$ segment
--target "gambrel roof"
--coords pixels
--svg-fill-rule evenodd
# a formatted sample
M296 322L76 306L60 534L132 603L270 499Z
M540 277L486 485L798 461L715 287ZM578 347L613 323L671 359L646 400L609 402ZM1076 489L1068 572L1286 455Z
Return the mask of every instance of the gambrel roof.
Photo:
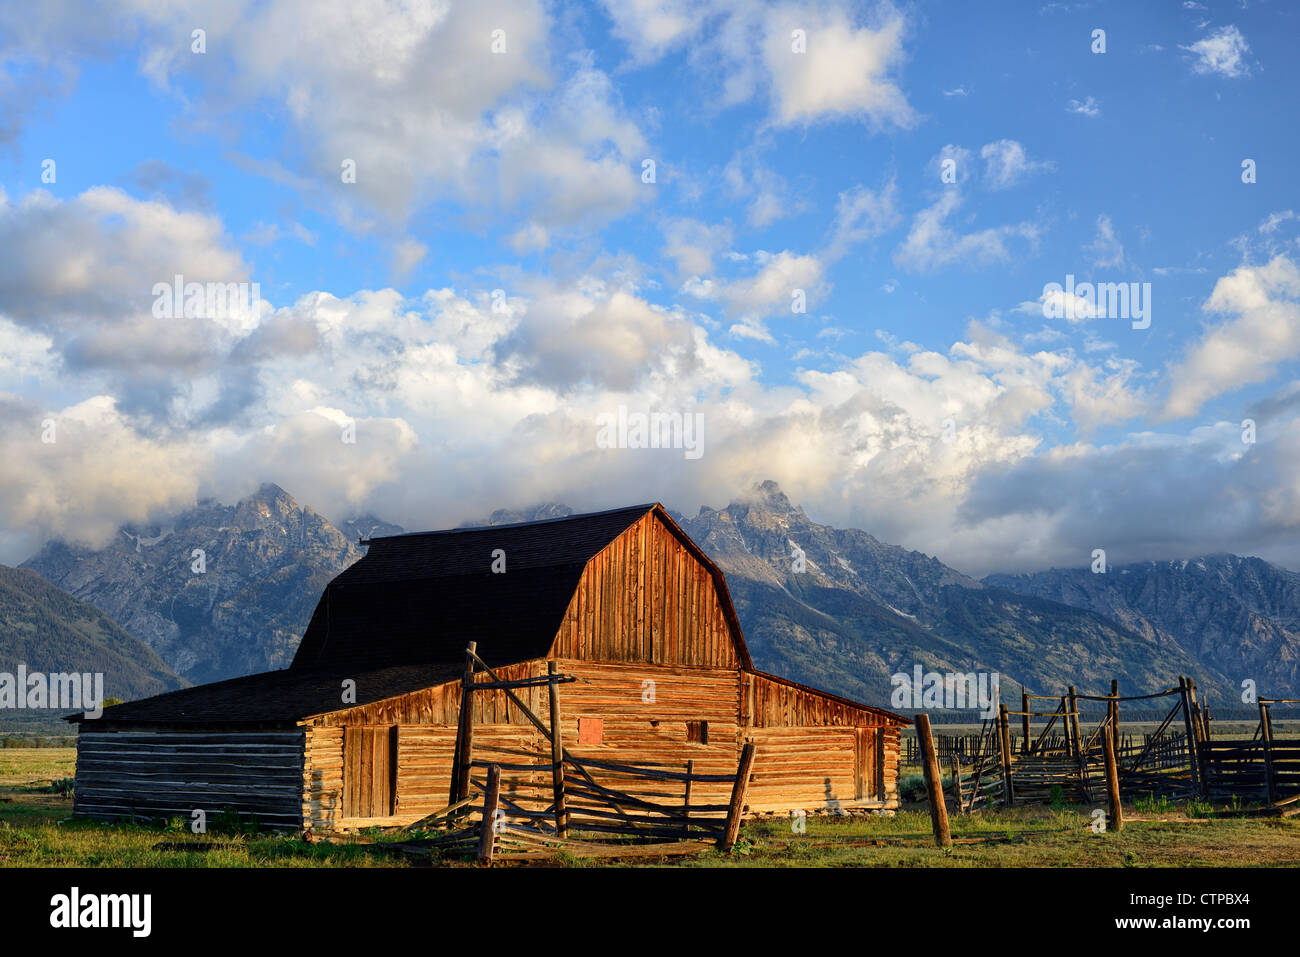
M463 663L467 641L477 641L479 655L492 666L545 657L588 561L657 505L646 505L537 522L418 533L371 539L366 556L334 579L323 594L291 666L312 666L370 668L412 663ZM494 553L499 549L505 558L505 573L492 572Z
M466 643L476 641L479 656L492 667L546 658L588 562L639 520L652 511L711 575L742 667L753 669L722 573L657 503L543 521L371 538L367 554L331 581L322 595L290 668L185 689L106 709L103 720L148 723L290 722L430 687L457 678L464 666ZM340 704L340 684L345 677L356 681L356 703ZM504 552L505 573L493 572L494 552Z

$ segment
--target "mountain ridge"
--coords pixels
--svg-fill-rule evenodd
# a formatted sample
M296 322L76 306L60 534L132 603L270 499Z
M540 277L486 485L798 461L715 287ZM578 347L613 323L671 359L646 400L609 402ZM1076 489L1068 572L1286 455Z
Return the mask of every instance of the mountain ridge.
M1114 568L1108 590L1076 578L1087 569L975 579L924 553L880 541L864 530L817 524L771 481L755 485L722 509L702 506L693 518L673 512L676 521L724 571L755 660L763 669L866 701L888 702L892 675L921 666L943 672L991 671L1003 676L1004 694L1022 682L1037 692L1054 693L1073 683L1082 690L1107 691L1112 677L1134 692L1164 685L1180 674L1192 674L1211 699L1233 704L1243 667L1259 678L1260 694L1293 695L1300 680L1294 623L1300 625L1300 576L1257 559L1226 556L1212 567L1240 573L1200 579L1227 592L1197 599L1186 584L1177 592L1184 604L1234 610L1243 634L1175 635L1193 619L1159 620L1126 591L1143 567L1195 568L1197 559ZM200 682L287 665L326 583L363 554L357 541L405 529L368 513L334 524L269 483L231 507L206 499L163 525L126 526L105 549L92 550L51 541L24 564L73 596L96 605L151 647L181 676ZM564 517L573 509L553 501L522 509L499 509L460 528ZM1257 659L1279 649L1286 667L1268 667ZM205 571L191 571L195 548L204 550Z

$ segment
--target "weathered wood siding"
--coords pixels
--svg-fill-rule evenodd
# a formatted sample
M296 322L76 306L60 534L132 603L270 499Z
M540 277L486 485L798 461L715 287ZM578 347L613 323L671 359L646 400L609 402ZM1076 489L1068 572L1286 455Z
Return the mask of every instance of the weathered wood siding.
M791 683L745 672L742 677L742 724L758 748L748 801L752 811L829 811L897 806L897 778L901 733L889 716Z
M682 667L713 668L740 668L741 661L711 574L669 528L652 512L643 517L592 559L579 582L551 651L553 657L588 661L643 662Z
M698 669L621 665L568 659L559 661L560 672L577 676L578 681L560 686L563 740L566 750L578 758L586 757L616 763L684 771L687 760L693 761L696 774L735 774L739 753L739 671L723 669ZM665 804L680 800L681 785L633 778L593 769L595 780ZM731 790L726 784L700 783L693 786L692 803L701 804L725 802ZM578 721L584 717L602 719L603 733L600 745L578 742ZM692 721L707 722L708 744L688 741L688 723Z
M188 826L194 809L202 809L210 822L226 808L255 816L260 825L279 828L298 828L302 820L302 788L305 738L301 730L267 731L186 731L88 730L84 724L78 733L74 801L74 814L109 819L182 817Z
M896 718L872 709L856 706L850 702L789 682L762 675L744 673L743 678L743 713L746 723L756 728L779 727L867 727L888 726L896 723Z
M406 694L322 715L310 720L313 726L392 725L450 725L454 728L458 720L461 692L459 680ZM528 724L528 720L501 690L488 693L478 692L473 695L475 724ZM504 680L514 680L546 673L545 661L534 661L493 668L494 672ZM534 688L515 693L537 714L547 707L545 689ZM480 672L477 680L487 681L486 673Z
M560 671L579 680L561 685L562 740L571 755L624 764L661 767L681 771L691 759L698 774L734 774L738 757L739 672L725 669L690 669L560 660ZM304 819L319 827L336 826L342 819L342 724L397 725L397 814L428 813L447 804L459 709L458 682L316 719L320 725L307 729L309 748L305 774ZM549 762L549 744L501 690L474 694L474 760L516 765ZM504 795L529 807L551 803L550 771L504 771L502 778ZM634 780L594 770L596 780L664 801L664 784ZM543 686L517 692L533 711L547 721L550 694ZM604 726L601 744L578 744L578 725L581 718L599 718ZM494 670L503 677L543 676L547 663L538 661ZM726 785L697 784L691 798L696 804L726 799ZM688 742L687 722L708 722L708 744ZM402 723L410 717L437 719L429 723Z
M648 663L618 663L561 658L558 670L578 680L561 685L562 741L574 757L682 771L689 759L701 774L734 774L743 742L752 738L759 747L748 804L753 812L896 807L900 733L887 716L805 688L735 669L673 667ZM324 716L308 732L309 748L304 778L309 788L303 818L322 828L342 821L342 725L393 725L397 727L397 816L431 812L447 804L461 692L456 682ZM550 745L501 690L474 694L474 760L514 765L548 762ZM551 802L549 772L508 770L502 774L503 792L510 800L536 811ZM593 770L596 781L668 804L680 799L679 786ZM730 788L721 784L697 784L691 799L697 805L725 802ZM500 677L514 679L545 675L546 663L541 660L495 669ZM545 687L518 691L533 712L547 721L550 700ZM600 743L581 743L578 737L582 719L600 720ZM688 740L690 722L705 722L708 743Z
M304 727L305 743L302 788L302 819L304 828L328 830L337 827L343 815L343 728L335 726Z

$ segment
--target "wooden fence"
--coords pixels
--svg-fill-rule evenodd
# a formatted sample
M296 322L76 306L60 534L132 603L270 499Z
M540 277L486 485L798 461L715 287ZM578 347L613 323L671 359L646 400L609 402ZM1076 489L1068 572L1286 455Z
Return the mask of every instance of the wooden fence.
M1202 796L1210 800L1230 798L1264 798L1272 807L1300 802L1300 738L1275 738L1273 731L1274 720L1272 710L1274 706L1300 704L1299 699L1259 699L1260 720L1251 739L1214 739L1207 733L1205 739L1199 742L1198 751Z
M1151 733L1138 735L1121 732L1116 754L1121 762L1132 759L1146 750L1151 750L1144 766L1156 768L1184 767L1186 763L1186 740L1182 733L1168 732L1158 737ZM936 753L941 763L947 768L955 757L964 765L972 765L981 754L982 736L978 733L956 735L934 734ZM903 756L905 764L919 766L921 762L920 742L915 736L903 739ZM1066 750L1066 738L1062 735L1053 735L1034 750L1039 754L1064 754ZM1025 740L1021 735L1010 734L1010 746L1013 755L1025 753Z
M745 743L735 774L696 774L691 760L682 767L628 765L573 756L562 746L559 686L573 679L557 673L555 662L548 663L548 676L503 681L477 656L472 642L467 655L449 806L409 826L416 830L441 825L445 832L421 843L453 852L474 852L481 861L490 862L501 855L550 853L585 841L584 855L629 856L636 844L663 847L665 842L688 843L687 851L711 846L729 850L737 839L756 750L754 743ZM502 690L547 740L552 755L549 761L512 763L474 758L472 693L492 689ZM533 713L514 691L543 684L549 687L550 713L548 722ZM730 799L727 804L704 803L691 799L694 785L730 784ZM618 840L617 846L592 846L592 840ZM511 773L511 787L503 786L502 772ZM477 680L479 667L489 680Z
M1294 699L1260 699L1260 720L1252 739L1213 739L1209 709L1197 700L1193 679L1180 677L1178 687L1144 695L1121 697L1115 681L1108 696L1078 694L1073 686L1059 696L1023 694L1021 710L1013 711L1001 704L997 719L985 721L980 734L936 737L935 752L952 768L952 787L959 809L965 812L996 803L1007 806L1047 801L1059 796L1094 802L1107 793L1106 744L1113 757L1119 795L1182 798L1264 800L1273 808L1300 802L1300 739L1281 739L1272 734L1274 706L1300 703ZM1121 703L1163 701L1167 707L1156 731L1144 734L1141 742L1118 731ZM1079 704L1087 700L1106 704L1105 716L1089 731L1081 727ZM919 758L923 749L909 740L908 759ZM1032 701L1057 702L1052 710L1033 709ZM1012 717L1020 717L1021 735L1011 733ZM1047 720L1035 735L1034 719Z

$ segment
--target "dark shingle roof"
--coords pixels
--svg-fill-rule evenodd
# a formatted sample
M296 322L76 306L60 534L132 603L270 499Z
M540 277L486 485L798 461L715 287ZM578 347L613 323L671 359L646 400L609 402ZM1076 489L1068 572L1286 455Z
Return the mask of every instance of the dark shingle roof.
M178 724L285 724L354 705L342 703L343 679L354 679L358 706L459 679L463 673L463 662L458 665L407 665L361 672L327 668L299 668L265 672L189 688L105 708L101 720L88 720L75 715L69 720L82 721L84 729L92 731L98 722L128 722Z
M349 667L362 669L414 663L463 663L467 641L477 641L479 655L492 666L546 656L587 561L655 506L639 506L539 522L410 534L371 539L367 555L333 580L320 600L291 667ZM506 572L498 574L491 571L494 549L505 552Z

